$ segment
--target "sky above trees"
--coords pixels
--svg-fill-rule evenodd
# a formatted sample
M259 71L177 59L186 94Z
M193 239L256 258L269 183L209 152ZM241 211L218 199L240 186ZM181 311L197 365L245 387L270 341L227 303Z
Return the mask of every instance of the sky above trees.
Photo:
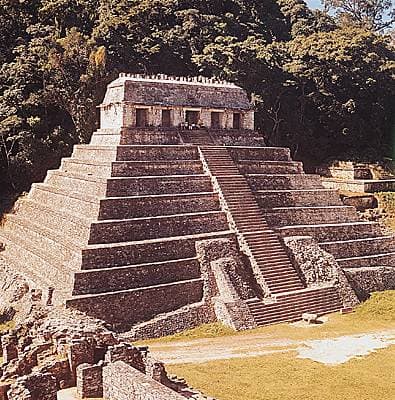
M322 8L322 5L320 0L307 0L306 2L309 7L312 8Z

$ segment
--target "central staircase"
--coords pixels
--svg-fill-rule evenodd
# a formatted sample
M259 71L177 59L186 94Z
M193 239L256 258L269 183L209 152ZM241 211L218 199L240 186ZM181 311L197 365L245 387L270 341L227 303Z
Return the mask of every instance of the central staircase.
M203 160L210 174L216 183L229 217L237 233L242 248L249 256L257 280L267 297L265 300L256 298L246 301L257 325L287 321L298 320L304 312L322 314L341 309L341 303L334 287L328 287L313 289L306 288L294 268L281 239L268 225L246 179L241 173L225 146L199 146Z

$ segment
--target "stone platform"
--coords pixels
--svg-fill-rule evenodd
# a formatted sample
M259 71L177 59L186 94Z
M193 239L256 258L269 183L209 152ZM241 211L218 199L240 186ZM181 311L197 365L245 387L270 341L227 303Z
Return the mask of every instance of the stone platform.
M302 163L291 160L289 148L265 147L260 134L248 128L250 119L238 128L202 128L196 129L124 126L110 128L110 122L122 124L126 120L112 120L108 115L114 104L102 110L109 119L93 134L90 144L75 146L72 156L63 160L58 170L49 171L44 182L34 184L29 194L18 201L0 229L0 241L6 244L2 256L35 287L51 294L51 301L61 303L108 322L118 329L130 329L153 319L153 326L138 329L160 334L160 329L171 326L167 333L218 319L239 330L263 324L300 319L304 312L327 313L358 302L353 290L345 290L345 276L352 268L352 283L357 291L363 290L358 284L366 270L395 268L395 242L393 236L384 236L377 224L359 221L355 208L341 204L337 192L323 187L319 175L304 174ZM283 239L290 236L312 236L315 244L308 243L309 255L303 258L304 249L300 241L295 251L285 244ZM245 97L235 88L233 93L245 107ZM387 279L385 288L395 288L395 282ZM237 109L237 123L243 122ZM313 271L315 278L306 277ZM249 109L244 111L251 118Z

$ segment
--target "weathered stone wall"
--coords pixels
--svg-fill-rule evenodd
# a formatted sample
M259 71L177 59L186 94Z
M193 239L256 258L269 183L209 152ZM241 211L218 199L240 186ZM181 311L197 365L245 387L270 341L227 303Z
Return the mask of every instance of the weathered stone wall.
M79 298L77 297L71 299L66 302L67 306L73 309L77 309L88 314L95 318L101 318L104 314L108 322L117 326L129 327L134 323L141 321L148 320L160 313L172 311L187 304L197 302L201 300L203 295L203 282L200 280L190 280L192 281L171 284L164 286L149 287L143 291L135 292L133 290L122 292L108 293L104 295L92 295ZM161 299L160 303L156 299Z
M243 89L232 84L222 83L215 83L180 80L176 80L173 78L162 79L138 78L126 76L121 76L109 85L102 106L124 102L131 104L141 105L181 106L196 108L204 107L205 108L246 110L251 110L251 105L246 93Z
M312 237L306 236L301 236L297 237L287 237L283 239L287 247L290 255L294 262L294 265L298 268L301 279L305 282L308 287L313 287L316 285L330 284L336 288L344 306L349 307L353 307L360 303L354 291L351 287L344 273L337 263L334 257L320 248L318 244Z
M80 364L77 368L77 392L78 396L82 399L87 398L101 398L103 395L103 381L102 372L103 368L102 364L98 365L93 365L85 363L86 364Z
M110 400L128 400L132 399L137 400L181 400L186 398L181 396L172 390L160 384L156 381L148 377L134 368L121 361L117 361L117 362L109 364L103 368L103 394L105 399Z
M133 326L131 330L124 335L127 340L135 340L161 337L171 335L185 330L194 328L200 325L217 321L216 315L212 306L204 301L186 306L171 312L159 315L148 321Z
M56 381L55 377L50 374L33 373L24 377L18 378L14 384L12 384L10 389L7 394L9 400L57 400L57 394Z
M369 297L369 293L376 291L391 290L395 290L395 267L368 267L364 268L356 268L358 269L349 268L344 271L351 285L361 300L365 300Z
M255 284L252 272L247 269L245 264L240 256L235 238L232 239L217 239L201 241L196 243L197 256L201 266L201 272L205 283L204 288L204 300L213 306L217 319L223 323L237 330L247 329L255 326L253 318L248 308L243 301L256 295L253 288Z

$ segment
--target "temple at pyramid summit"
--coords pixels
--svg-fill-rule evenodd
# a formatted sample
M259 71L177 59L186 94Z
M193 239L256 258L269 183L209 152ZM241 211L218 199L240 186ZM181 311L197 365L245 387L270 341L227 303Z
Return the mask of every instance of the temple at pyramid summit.
M63 158L59 169L48 171L44 182L34 184L29 194L19 200L0 228L0 242L5 243L1 256L29 281L31 288L41 289L54 304L61 304L105 321L118 329L134 329L136 336L153 337L218 320L236 329L245 329L267 324L300 320L305 313L320 315L356 305L374 290L395 289L395 237L384 234L377 223L362 221L353 207L343 205L336 190L323 188L319 175L304 174L302 163L291 160L289 148L266 147L262 135L254 130L254 111L246 92L234 84L202 77L191 78L121 74L108 87L100 111L100 128L93 133L89 145L75 145L71 158Z

